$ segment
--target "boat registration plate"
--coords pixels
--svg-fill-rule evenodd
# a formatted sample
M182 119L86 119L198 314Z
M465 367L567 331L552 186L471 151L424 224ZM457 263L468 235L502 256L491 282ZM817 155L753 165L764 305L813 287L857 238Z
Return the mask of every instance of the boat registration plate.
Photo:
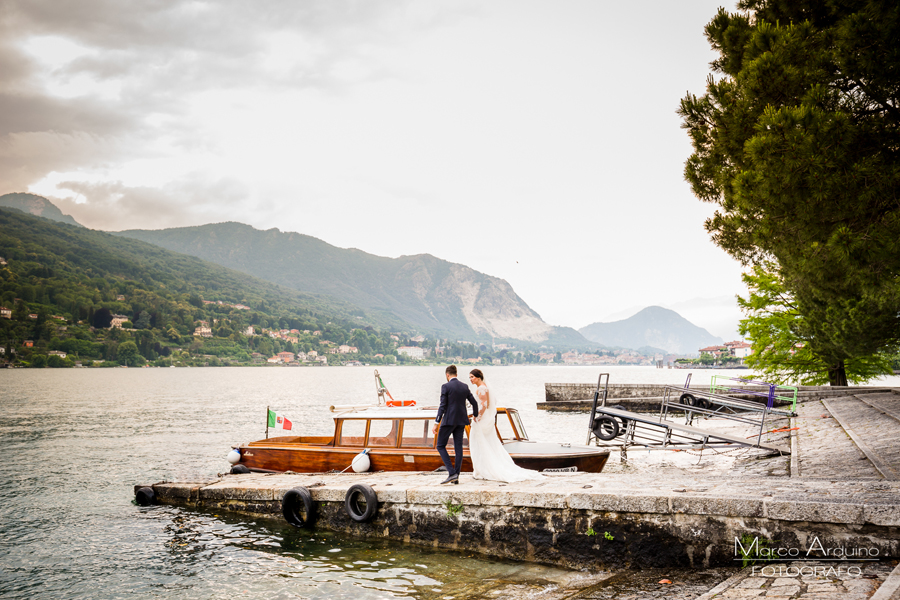
M542 469L544 470L541 472L577 472L577 466L569 466L571 467L553 468Z

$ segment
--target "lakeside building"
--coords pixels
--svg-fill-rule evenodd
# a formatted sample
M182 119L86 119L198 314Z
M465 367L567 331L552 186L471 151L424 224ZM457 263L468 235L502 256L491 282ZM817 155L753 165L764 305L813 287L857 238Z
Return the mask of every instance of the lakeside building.
M0 318L12 319L12 310L8 308L0 306Z
M130 319L126 315L113 314L110 326L112 328L117 328L121 329L124 323Z
M198 325L193 334L195 336L212 338L212 331L207 321L197 321Z
M737 341L728 342L722 345L712 346L699 349L700 355L707 354L711 354L717 358L725 356L744 358L752 354L752 346L746 342L735 340Z
M731 341L733 342L728 342L724 345L730 350L730 355L739 358L745 358L751 354L752 354L752 345L742 341Z
M399 354L403 354L411 358L419 360L425 358L424 349L420 347L403 346L398 348L397 351Z

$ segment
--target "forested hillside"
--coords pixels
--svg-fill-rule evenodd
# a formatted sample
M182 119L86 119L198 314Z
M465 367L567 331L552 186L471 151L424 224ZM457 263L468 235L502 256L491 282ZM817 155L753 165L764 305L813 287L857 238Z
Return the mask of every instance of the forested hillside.
M255 351L266 357L280 351L324 353L335 344L352 343L360 352L388 354L398 340L392 340L388 329L405 333L410 327L392 315L362 310L346 302L290 290L214 264L138 241L44 219L7 209L0 209L0 306L7 310L0 314L0 362L13 361L26 364L47 362L59 366L76 361L113 361L134 365L154 360L157 364L215 364L223 362L250 362ZM198 336L194 334L201 325L211 330ZM277 332L275 336L257 335L264 330Z
M377 256L355 249L340 248L308 235L274 229L262 231L241 223L228 222L161 230L130 230L117 233L245 272L292 289L335 297L372 310L388 311L419 329L448 337L480 340L503 339L526 341L539 344L590 346L589 342L572 329L547 325L517 294L505 280L427 254L394 258Z

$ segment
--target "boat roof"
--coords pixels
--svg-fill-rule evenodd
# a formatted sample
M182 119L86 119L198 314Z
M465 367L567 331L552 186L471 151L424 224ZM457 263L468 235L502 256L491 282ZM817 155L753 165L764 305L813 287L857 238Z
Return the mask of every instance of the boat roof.
M396 407L374 406L372 407L355 407L342 410L338 407L334 407L335 418L396 419L433 419L437 416L438 407Z
M438 407L433 406L429 407L394 407L378 406L364 407L360 406L348 407L343 411L340 406L336 406L331 409L336 414L334 418L349 419L433 419L437 416Z

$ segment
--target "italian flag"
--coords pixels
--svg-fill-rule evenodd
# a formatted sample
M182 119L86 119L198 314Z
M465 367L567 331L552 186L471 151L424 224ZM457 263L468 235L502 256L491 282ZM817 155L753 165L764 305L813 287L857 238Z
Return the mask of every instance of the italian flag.
M271 428L290 430L292 429L292 422L282 415L269 409L268 412L268 421L267 426Z

